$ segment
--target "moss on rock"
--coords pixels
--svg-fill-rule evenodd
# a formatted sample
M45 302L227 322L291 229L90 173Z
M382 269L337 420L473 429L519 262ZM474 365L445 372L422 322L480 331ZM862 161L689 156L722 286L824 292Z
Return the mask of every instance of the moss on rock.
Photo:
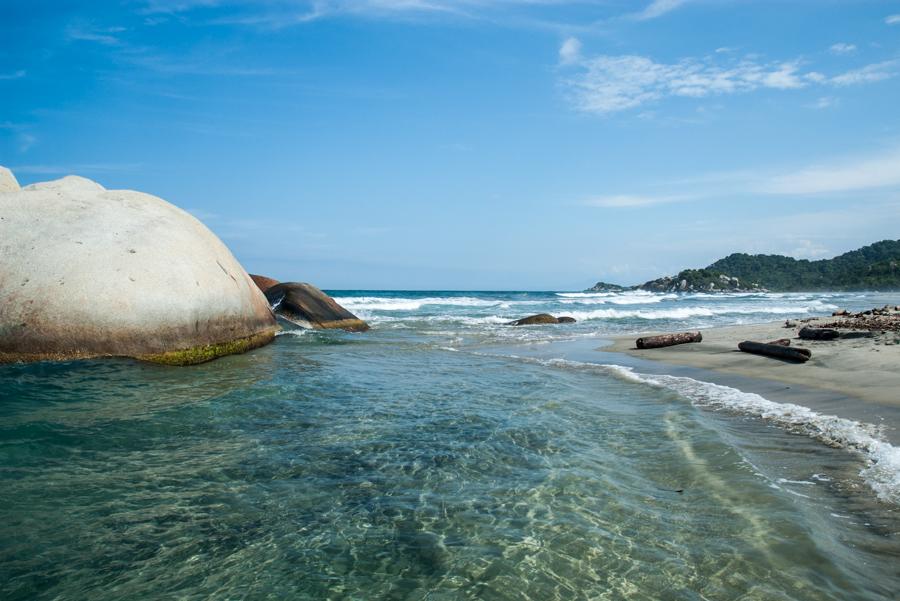
M160 353L140 355L135 358L145 361L175 366L182 366L193 365L206 362L223 356L242 353L267 344L273 340L276 330L272 330L225 342L199 346L180 350L168 351Z

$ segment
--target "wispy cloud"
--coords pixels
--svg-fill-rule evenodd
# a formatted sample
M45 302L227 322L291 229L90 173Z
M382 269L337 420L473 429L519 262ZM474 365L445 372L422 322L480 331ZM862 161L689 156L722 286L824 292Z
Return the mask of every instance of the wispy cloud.
M145 0L141 11L154 25L172 18L184 19L188 13L195 12L209 24L222 25L235 25L274 29L279 29L301 25L324 19L347 17L370 19L413 20L449 17L457 19L498 22L507 25L567 32L586 29L583 11L595 12L597 20L608 16L616 9L607 3L590 0L279 0L264 2L253 0ZM563 18L563 13L568 7L579 10L580 17L567 23Z
M645 207L684 201L691 200L696 197L687 195L654 196L648 195L619 194L595 197L584 201L583 205L605 208L630 208Z
M573 64L579 61L581 57L581 52L582 44L577 38L569 37L561 45L559 51L559 60L561 64L566 65Z
M28 133L24 132L17 135L18 149L20 153L26 152L38 143L38 139L35 135Z
M846 86L877 82L891 78L897 75L900 64L900 60L890 60L877 63L871 64L861 68L849 71L840 75L831 78L830 82L839 86Z
M98 28L85 23L77 23L69 26L66 30L66 38L72 41L87 41L112 46L121 44L122 42L119 37L115 35L125 31L125 28L121 27Z
M724 172L708 173L676 180L661 181L647 184L644 191L596 196L584 201L582 205L608 209L644 208L676 203L710 201L720 202L725 198L759 200L766 197L810 197L846 193L856 193L885 189L886 193L876 192L876 197L898 200L897 189L900 185L900 147L891 147L879 154L835 158L820 164L807 165L793 169L757 167ZM653 193L654 189L666 189L664 194Z
M825 96L819 98L813 103L807 106L811 108L822 110L835 107L839 104L839 100L832 96Z
M830 77L817 71L803 69L801 59L764 62L752 54L740 59L733 59L720 53L700 58L686 58L674 63L661 63L645 56L631 55L583 57L579 45L577 54L572 51L577 40L569 38L560 49L561 64L578 68L577 73L564 79L563 84L575 108L581 111L599 114L608 114L637 107L671 97L694 98L745 93L761 89L792 90L814 85L846 86L877 82L897 75L900 60L891 60L869 65Z
M633 16L640 20L645 20L657 18L674 10L687 3L687 0L654 0L642 11Z
M836 55L846 55L855 53L857 49L856 45L848 43L835 43L829 48L829 52Z
M900 185L900 149L895 149L879 156L856 157L821 165L810 166L799 170L774 176L761 183L759 190L771 194L794 195L805 195L862 190Z
M900 14L895 14L885 17L884 22L888 25L895 25L900 24Z
M19 69L13 72L7 73L0 73L0 80L6 80L19 79L25 77L27 71Z
M801 72L798 62L783 62L761 63L748 58L723 66L718 65L711 59L685 59L674 64L658 63L647 57L633 55L613 56L603 55L580 61L581 73L564 81L576 108L583 111L605 114L632 108L668 97L704 98L708 96L749 92L760 88L785 89L801 88L807 84L806 75Z

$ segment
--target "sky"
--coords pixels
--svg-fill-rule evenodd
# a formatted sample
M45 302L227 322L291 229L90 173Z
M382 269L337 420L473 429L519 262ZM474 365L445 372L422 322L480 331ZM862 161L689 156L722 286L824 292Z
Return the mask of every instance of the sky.
M690 267L702 267L731 252L776 253L809 259L828 258L878 240L900 238L900 1L832 0L161 0L0 2L0 164L11 168L22 185L76 173L110 188L147 191L189 211L220 236L249 272L336 289L578 290L602 281L631 285Z

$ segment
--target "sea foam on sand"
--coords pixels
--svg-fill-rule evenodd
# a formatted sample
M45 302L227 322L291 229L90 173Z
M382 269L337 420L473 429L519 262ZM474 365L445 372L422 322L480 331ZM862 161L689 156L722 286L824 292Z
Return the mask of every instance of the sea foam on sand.
M675 391L691 401L695 406L717 410L731 411L760 418L796 433L801 433L832 446L858 452L865 458L867 466L859 473L881 500L900 505L900 449L880 439L882 430L877 426L835 416L820 414L806 407L794 404L773 402L757 394L745 392L730 387L679 376L638 374L632 368L616 365L602 365L604 369L621 378Z

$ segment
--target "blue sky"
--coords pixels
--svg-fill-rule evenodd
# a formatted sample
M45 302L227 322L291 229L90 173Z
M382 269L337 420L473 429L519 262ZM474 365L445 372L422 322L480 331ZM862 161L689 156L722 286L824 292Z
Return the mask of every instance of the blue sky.
M900 237L900 1L567 0L135 0L100 2L0 0L0 164L11 167L23 185L75 173L114 187L148 191L193 212L221 237L249 271L330 288L469 289L581 289L600 279L629 284L703 265L734 251L783 253L802 258L826 258L877 240Z

